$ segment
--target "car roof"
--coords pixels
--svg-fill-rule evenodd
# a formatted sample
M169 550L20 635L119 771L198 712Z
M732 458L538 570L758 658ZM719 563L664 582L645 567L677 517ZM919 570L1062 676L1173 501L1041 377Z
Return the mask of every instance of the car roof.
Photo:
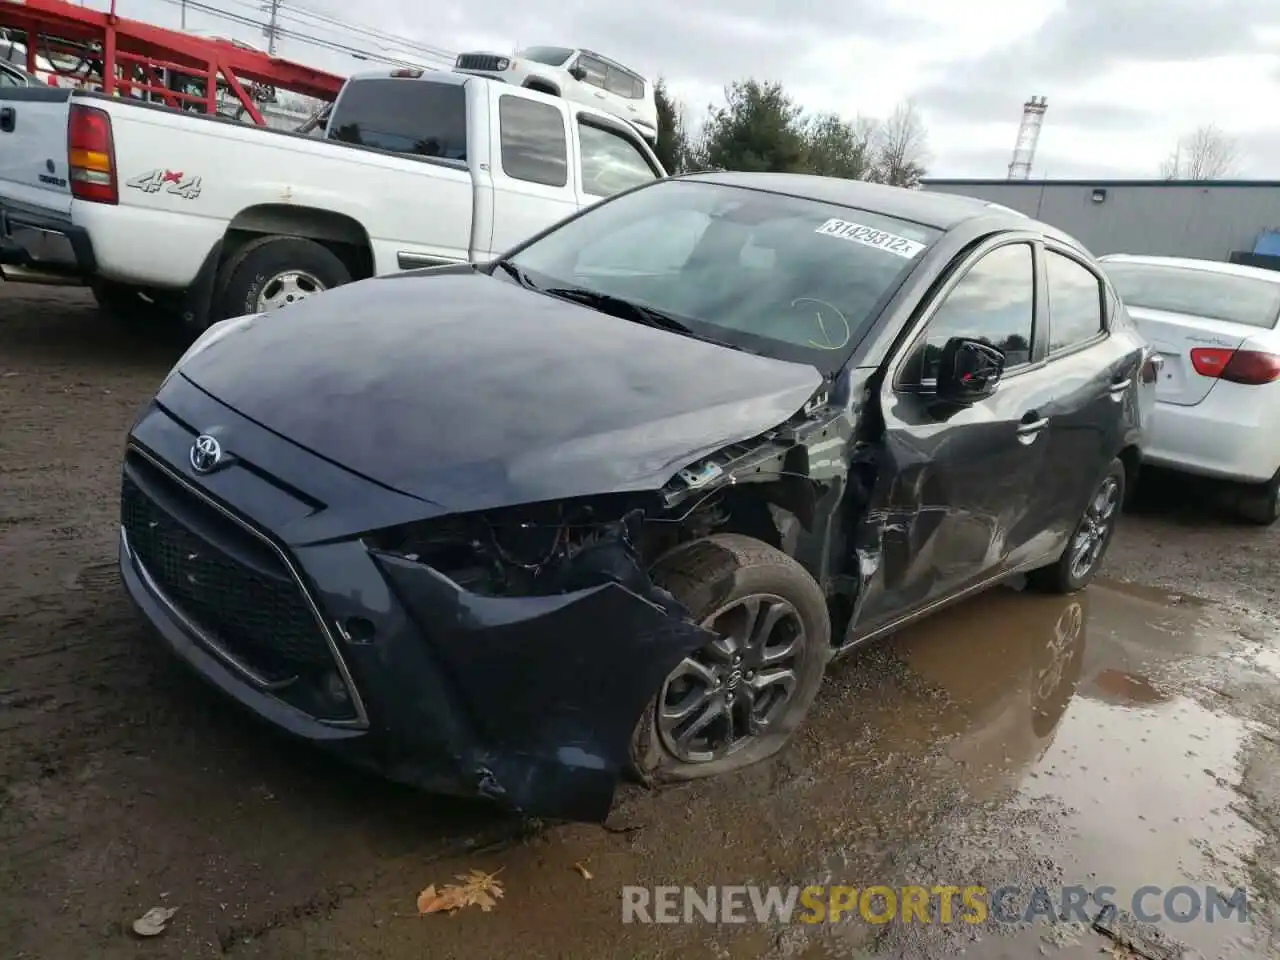
M1259 267L1205 259L1121 254L1109 254L1099 258L1100 263L1130 263L1140 265L1174 267L1216 274L1252 278L1280 284L1280 272Z
M394 71L400 69L420 69L418 68L407 68L389 67L378 71L368 71L352 74L348 80L391 79L416 80L427 79L434 83L443 83L457 85L462 85L471 80L483 80L487 78L455 73L449 70L433 68L422 68L421 74L411 77L394 77Z
M774 192L867 210L947 231L966 221L981 217L1005 220L1009 229L1035 229L1076 246L1081 245L1067 234L1002 205L974 197L904 188L850 179L803 174L716 171L685 175L680 179L701 179L725 185Z

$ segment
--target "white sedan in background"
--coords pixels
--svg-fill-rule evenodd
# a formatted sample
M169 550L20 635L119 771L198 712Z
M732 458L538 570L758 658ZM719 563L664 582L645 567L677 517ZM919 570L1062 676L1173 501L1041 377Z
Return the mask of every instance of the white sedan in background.
M1148 430L1143 462L1229 482L1237 488L1236 510L1244 519L1268 526L1280 518L1280 329L1280 272L1214 261L1112 254L1098 258L1142 335L1164 359L1157 385L1157 409Z

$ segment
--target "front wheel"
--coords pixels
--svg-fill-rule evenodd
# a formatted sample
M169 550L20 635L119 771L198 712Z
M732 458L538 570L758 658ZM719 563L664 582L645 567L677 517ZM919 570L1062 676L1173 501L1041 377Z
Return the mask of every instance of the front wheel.
M1122 461L1117 458L1111 462L1106 473L1089 500L1066 548L1056 563L1033 571L1027 576L1032 586L1052 593L1067 594L1080 590L1093 580L1100 567L1114 532L1126 493L1126 472Z
M655 565L654 580L682 602L715 639L682 660L668 676L634 729L631 747L632 773L648 786L718 775L748 766L778 752L803 720L819 689L831 651L831 627L824 594L814 579L790 556L758 540L735 534L718 534L678 549Z

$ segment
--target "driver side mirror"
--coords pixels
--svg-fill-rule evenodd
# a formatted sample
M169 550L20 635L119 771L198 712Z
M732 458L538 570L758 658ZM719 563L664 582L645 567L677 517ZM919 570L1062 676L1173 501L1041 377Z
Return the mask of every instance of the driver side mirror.
M1001 378L1005 363L1005 355L1001 350L985 342L965 337L951 337L944 346L939 361L935 395L939 401L961 405L968 405L993 395Z
M580 81L585 80L587 74L585 68L580 65L575 65L569 69L568 72L575 80Z

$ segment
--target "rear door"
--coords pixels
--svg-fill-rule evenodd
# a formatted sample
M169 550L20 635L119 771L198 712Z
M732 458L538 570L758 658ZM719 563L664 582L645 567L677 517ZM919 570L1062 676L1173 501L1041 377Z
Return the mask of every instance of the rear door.
M859 632L881 627L996 575L1035 537L1045 495L1039 488L1045 454L1046 408L1057 391L1053 376L1046 372L1038 333L1044 302L1035 282L1036 237L1018 234L990 240L964 258L949 281L926 307L924 326L890 363L880 399L885 426L884 450L869 511L883 515L884 541L878 575L869 583L856 625ZM993 397L964 408L938 406L931 395L941 348L954 335L982 339L1001 349L1006 355L1005 373Z
M1100 272L1083 254L1049 240L1043 249L1045 286L1048 298L1047 363L1059 390L1044 410L1049 422L1046 439L1046 468L1041 480L1046 511L1039 523L1041 530L1040 549L1026 559L1058 550L1073 533L1086 504L1111 461L1124 446L1128 424L1141 422L1140 371L1146 356L1143 342L1130 328L1108 313L1109 292Z
M24 206L67 215L71 208L71 195L68 180L67 155L67 127L72 90L41 86L0 86L0 199L12 206Z
M571 173L575 164L570 148L568 105L565 100L535 99L495 83L491 85L490 136L493 147L492 175L494 188L491 251L501 253L575 212L579 205Z
M1193 406L1204 400L1217 382L1216 376L1234 351L1250 337L1275 328L1280 309L1280 275L1274 280L1188 267L1132 261L1103 261L1102 265L1141 334L1165 359L1157 381L1156 400L1179 406Z

